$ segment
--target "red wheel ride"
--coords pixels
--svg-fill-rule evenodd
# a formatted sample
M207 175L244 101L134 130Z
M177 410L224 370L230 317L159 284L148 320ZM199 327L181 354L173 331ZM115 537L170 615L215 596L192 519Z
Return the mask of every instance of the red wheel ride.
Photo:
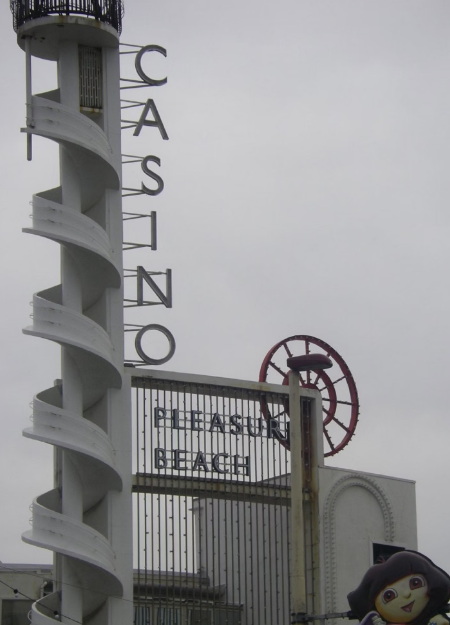
M276 383L288 384L288 369L286 363L287 358L303 354L318 353L324 353L333 363L333 368L328 371L305 371L300 374L300 383L302 387L318 390L321 394L324 419L323 426L325 441L325 456L333 456L344 448L352 438L357 424L359 412L359 401L356 386L352 375L347 365L338 352L325 342L317 338L306 335L295 335L279 342L269 351L264 359L260 370L259 381ZM261 410L267 420L268 416L266 409ZM288 412L288 404L285 411Z

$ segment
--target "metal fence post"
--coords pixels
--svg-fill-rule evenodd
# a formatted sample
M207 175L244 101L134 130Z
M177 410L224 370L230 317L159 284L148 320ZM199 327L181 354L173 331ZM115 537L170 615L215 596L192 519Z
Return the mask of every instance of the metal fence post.
M303 509L303 471L300 394L299 372L290 370L289 375L289 398L290 432L291 468L291 538L292 558L291 562L292 596L292 612L306 614L305 553Z

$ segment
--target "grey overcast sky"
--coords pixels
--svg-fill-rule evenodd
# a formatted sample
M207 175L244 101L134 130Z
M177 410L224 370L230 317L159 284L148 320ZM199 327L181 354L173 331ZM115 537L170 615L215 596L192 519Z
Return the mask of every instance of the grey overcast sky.
M163 323L176 335L177 352L165 369L256 380L262 360L271 345L292 334L310 334L325 340L342 354L354 375L361 399L361 415L354 440L329 464L417 480L419 548L448 571L450 565L448 475L450 427L449 414L450 298L448 284L450 217L449 213L450 7L449 0L227 0L127 0L122 42L165 46L168 59L154 55L146 62L155 76L168 76L168 84L131 97L154 98L170 138L163 142L157 130L147 129L136 139L127 131L123 132L124 152L159 155L166 190L158 197L128 200L125 208L158 210L159 251L128 252L124 266L173 271L175 307L131 312L128 321ZM29 404L34 395L59 377L59 348L20 333L29 322L31 294L59 282L59 251L56 244L20 233L29 223L31 194L58 185L57 148L45 141L35 140L33 163L26 162L25 140L18 130L24 125L24 55L15 42L7 0L0 7L3 88L0 93L3 194L0 235L3 261L1 331L2 433L0 439L0 493L2 498L0 558L3 562L49 562L51 554L22 544L19 535L28 528L32 498L52 487L52 449L21 437L31 411ZM34 90L38 92L57 86L54 65L35 61L33 68ZM139 180L139 170L127 167L125 181ZM123 75L134 78L129 60L124 62Z

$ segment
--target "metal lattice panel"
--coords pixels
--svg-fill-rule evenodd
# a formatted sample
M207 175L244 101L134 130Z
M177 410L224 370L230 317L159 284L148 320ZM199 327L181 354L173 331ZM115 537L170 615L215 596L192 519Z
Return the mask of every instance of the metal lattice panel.
M178 625L198 624L249 625L289 622L290 453L282 443L289 435L288 418L285 411L286 395L208 385L197 385L135 378L135 473L133 487L135 494L135 566L139 572L135 581L136 625L154 625L163 621Z
M80 82L80 106L84 108L93 109L102 109L102 55L100 49L84 46L79 46L79 60Z

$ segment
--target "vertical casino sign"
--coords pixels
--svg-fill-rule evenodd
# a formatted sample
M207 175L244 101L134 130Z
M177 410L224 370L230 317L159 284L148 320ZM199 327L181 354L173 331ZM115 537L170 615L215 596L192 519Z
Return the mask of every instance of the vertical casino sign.
M152 78L144 66L147 60L159 57L167 57L167 50L160 45L150 44L143 46L121 43L121 58L134 57L134 77L121 76L121 94L122 132L133 130L132 139L153 132L166 142L169 137L156 103L153 98L138 100L125 95L139 90L166 86L168 77ZM157 212L153 210L141 212L133 209L133 200L140 196L150 201L164 191L164 181L159 172L161 165L161 159L157 154L148 153L139 155L123 153L123 165L140 166L144 179L136 186L127 186L126 182L122 188L124 229L123 251L142 250L156 251L158 246L157 227ZM139 264L134 268L124 269L125 277L135 285L135 291L132 297L124 297L124 308L129 309L160 305L172 309L172 270L158 271ZM135 333L134 347L140 360L126 357L126 365L162 365L173 357L176 347L174 336L165 326L154 323L143 324L131 323L129 318L125 323L125 332ZM166 337L166 351L162 357L149 352L149 348L144 346L144 339L150 339ZM128 232L133 232L131 226L135 226L134 233L129 236Z

